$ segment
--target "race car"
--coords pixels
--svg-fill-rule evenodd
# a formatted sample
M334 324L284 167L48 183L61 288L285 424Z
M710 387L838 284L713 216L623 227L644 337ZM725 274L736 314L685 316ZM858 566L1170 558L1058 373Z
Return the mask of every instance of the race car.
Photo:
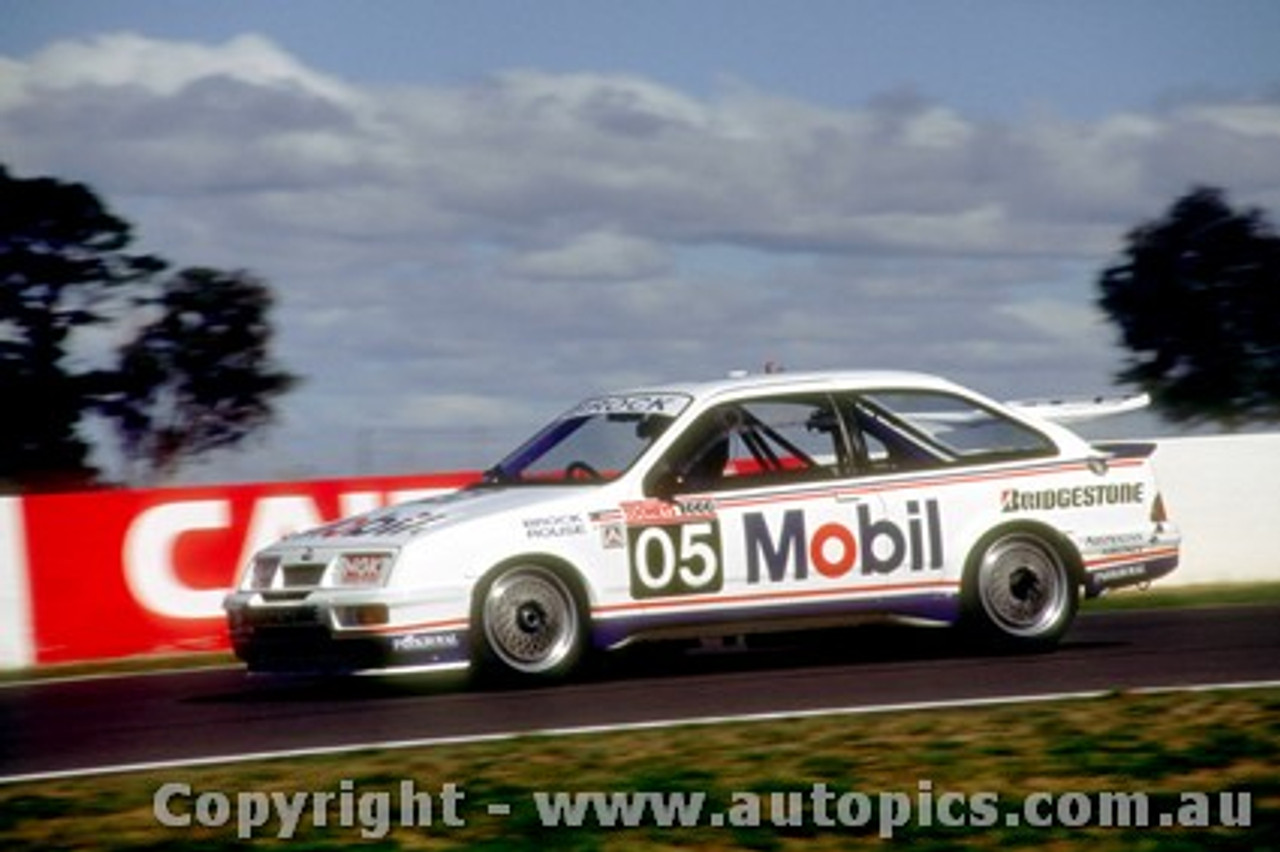
M1152 471L1153 444L1091 444L1054 421L1126 410L1144 402L1138 398L1002 404L941 378L912 372L849 372L739 375L720 381L642 388L593 396L570 408L465 488L441 496L395 505L286 537L256 554L225 602L234 649L251 672L372 673L464 668L523 681L563 680L589 657L639 640L733 636L858 620L870 614L951 624L990 645L1033 650L1052 648L1069 629L1082 597L1154 580L1176 569L1181 534L1168 517Z

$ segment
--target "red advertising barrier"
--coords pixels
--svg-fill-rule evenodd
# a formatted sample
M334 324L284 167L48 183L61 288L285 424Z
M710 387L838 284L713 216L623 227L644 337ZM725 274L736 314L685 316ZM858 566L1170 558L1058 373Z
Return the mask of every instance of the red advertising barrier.
M21 499L29 586L31 651L27 656L37 664L92 660L161 652L226 649L229 645L220 602L253 552L286 534L359 512L456 488L476 479L475 473L309 481L305 482L75 493L31 496Z

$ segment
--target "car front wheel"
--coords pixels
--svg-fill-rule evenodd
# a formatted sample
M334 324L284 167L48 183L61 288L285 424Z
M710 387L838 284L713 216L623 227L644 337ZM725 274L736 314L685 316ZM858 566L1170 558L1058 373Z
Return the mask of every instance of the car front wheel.
M1074 620L1078 606L1078 591L1070 570L1059 550L1035 533L1019 531L1001 534L979 551L966 576L964 592L964 614L967 624L979 639L1002 648L1021 650L1043 650L1055 646Z
M576 668L584 653L586 625L578 599L570 585L559 573L543 565L525 564L501 569L485 587L478 601L479 638L478 663L482 674L499 675L526 681L551 681L566 677Z

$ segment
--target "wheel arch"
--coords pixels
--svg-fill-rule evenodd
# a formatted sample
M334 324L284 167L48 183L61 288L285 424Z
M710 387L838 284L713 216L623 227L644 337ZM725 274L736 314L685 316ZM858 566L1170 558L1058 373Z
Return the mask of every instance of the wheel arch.
M473 585L469 610L470 655L473 675L479 684L489 682L505 685L523 685L557 682L576 675L593 654L592 646L593 630L590 590L585 577L567 560L543 553L524 553L502 559L481 573ZM495 645L488 633L486 603L492 587L505 575L518 571L539 571L553 576L562 586L572 600L568 603L575 611L577 639L569 640L570 645L564 656L542 668L524 670Z
M506 570L522 565L538 566L551 571L564 581L574 596L582 617L590 629L592 606L595 599L595 591L581 570L568 560L554 554L534 552L507 557L482 571L473 585L469 610L472 625L478 623L479 608L483 603L485 593L494 580Z
M1021 518L1002 522L978 536L966 554L961 580L962 595L967 591L983 555L992 543L1005 536L1022 533L1034 536L1047 543L1063 561L1075 585L1082 586L1086 578L1083 559L1078 549L1068 536L1052 525L1035 519Z
M1052 526L1034 520L1013 519L993 527L977 540L967 558L960 591L960 612L958 624L977 645L984 650L1009 651L1044 651L1055 647L1076 617L1081 595L1083 569L1079 553L1067 536ZM1008 613L999 614L991 610L986 599L982 571L987 554L1002 546L1002 541L1019 536L1031 539L1052 556L1066 576L1066 598L1055 605L1050 621L1038 616L1034 625L1010 625L1007 619Z

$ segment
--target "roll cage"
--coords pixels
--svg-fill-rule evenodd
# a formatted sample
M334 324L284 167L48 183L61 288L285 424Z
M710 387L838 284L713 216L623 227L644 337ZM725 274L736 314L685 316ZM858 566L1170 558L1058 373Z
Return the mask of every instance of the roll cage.
M1044 436L1032 428L967 397L943 391L906 388L869 391L784 393L733 400L715 405L700 414L647 477L645 491L652 496L825 479L836 479L964 464L988 463L1050 454L1057 448ZM798 416L773 420L761 415L760 408L772 405L808 411L801 422ZM894 411L892 401L931 401L938 410ZM815 451L814 435L827 436L826 452Z

